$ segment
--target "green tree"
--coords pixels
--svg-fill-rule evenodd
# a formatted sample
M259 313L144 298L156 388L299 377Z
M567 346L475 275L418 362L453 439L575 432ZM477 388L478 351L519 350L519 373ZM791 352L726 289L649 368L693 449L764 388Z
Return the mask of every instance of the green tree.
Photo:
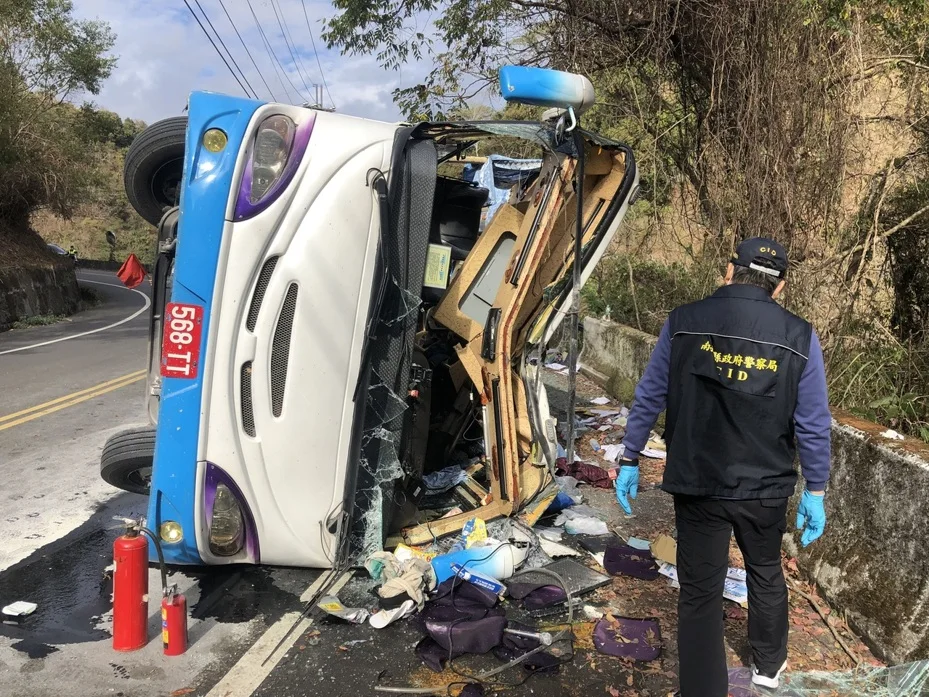
M0 0L0 219L14 230L27 226L29 213L37 208L47 207L59 215L68 217L93 182L93 151L87 148L86 130L82 128L81 115L67 102L83 93L96 94L115 65L115 58L107 55L115 39L107 25L101 22L75 20L71 0Z

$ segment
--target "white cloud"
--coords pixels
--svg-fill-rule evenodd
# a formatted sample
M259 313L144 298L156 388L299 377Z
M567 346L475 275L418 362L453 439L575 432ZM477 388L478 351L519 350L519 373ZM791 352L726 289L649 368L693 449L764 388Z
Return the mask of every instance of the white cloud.
M391 121L401 118L390 93L397 87L412 84L426 72L422 65L411 65L398 72L382 70L372 57L347 57L326 49L320 38L319 20L335 12L327 1L306 0L306 9L319 52L318 66L300 0L251 0L251 4L281 66L271 60L246 0L222 0L258 67L257 71L223 11L220 0L200 0L200 4L261 99L271 101L271 91L279 102L313 101L313 83L322 83L319 68L321 64L332 100L340 113ZM104 20L118 37L113 52L118 58L117 67L93 101L125 117L139 118L149 122L181 113L191 92L200 89L243 96L243 92L181 0L73 0L77 17ZM279 6L297 60L296 64L274 13ZM194 0L189 0L194 9L200 12ZM328 94L323 100L330 105Z

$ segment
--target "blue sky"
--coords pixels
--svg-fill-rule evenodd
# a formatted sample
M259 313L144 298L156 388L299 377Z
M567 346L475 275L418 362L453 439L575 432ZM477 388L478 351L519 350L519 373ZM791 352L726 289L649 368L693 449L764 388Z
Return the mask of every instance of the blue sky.
M183 0L73 0L77 17L106 20L118 37L113 52L120 61L99 95L91 98L101 106L125 116L150 122L181 113L191 90L207 90L239 95L243 92L191 16ZM322 83L300 0L255 0L250 2L268 39L287 75L277 73L245 0L223 0L268 87L253 66L217 0L199 1L261 99L270 100L269 88L279 101L298 102L291 81L307 101L312 99L312 83ZM401 117L390 96L393 88L414 83L425 71L424 66L410 65L398 72L381 70L372 57L346 57L326 49L320 38L320 20L334 12L328 1L306 0L306 7L329 92L340 113L391 121ZM291 56L275 16L274 7L279 7L296 51L298 67Z

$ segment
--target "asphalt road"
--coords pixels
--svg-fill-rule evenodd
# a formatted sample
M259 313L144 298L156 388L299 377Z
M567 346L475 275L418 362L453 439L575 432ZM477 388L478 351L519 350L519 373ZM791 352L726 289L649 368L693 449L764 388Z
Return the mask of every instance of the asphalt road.
M96 290L104 301L99 307L77 314L61 324L0 333L0 503L0 572L46 544L62 538L86 521L102 503L120 493L99 479L99 455L108 435L123 428L145 424L143 372L147 356L147 312L150 288L147 281L136 290L127 290L111 272L79 271L80 283Z
M138 517L145 514L146 498L113 489L99 477L99 455L110 433L147 423L144 395L150 286L147 281L135 291L125 288L112 273L80 270L79 282L98 291L104 303L56 325L0 333L0 607L21 599L38 604L38 610L22 622L0 622L0 697L49 697L60 694L162 697L179 690L184 694L205 694L248 652L258 655L253 643L288 612L302 609L298 598L317 573L305 570L234 567L170 570L170 582L186 595L189 609L190 650L179 658L165 658L161 652L158 571L150 567L149 644L140 651L120 655L111 648L112 545L119 532L113 516ZM250 689L228 697L250 696Z

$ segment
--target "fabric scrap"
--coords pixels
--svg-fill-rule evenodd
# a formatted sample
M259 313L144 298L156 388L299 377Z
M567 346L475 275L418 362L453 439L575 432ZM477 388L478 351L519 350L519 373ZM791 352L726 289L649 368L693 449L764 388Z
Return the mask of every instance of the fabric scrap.
M384 551L379 551L370 555L366 560L364 564L365 568L373 580L380 582L385 581L400 575L402 563L392 553Z
M596 465L576 461L572 465L568 465L565 458L560 458L556 461L557 473L562 476L566 475L574 477L579 481L599 488L610 489L614 488L613 484L608 472L604 469Z
M457 465L451 465L435 472L428 474L423 477L423 481L427 489L427 494L437 494L446 492L466 480L468 475L466 471L462 469Z
M608 547L604 554L603 568L612 575L621 574L644 580L655 580L659 575L658 567L649 551L636 549L627 545Z
M620 617L607 617L598 621L594 628L593 639L595 648L601 653L615 657L631 659L637 661L654 661L660 657L662 645L659 622L653 619L636 619Z
M436 577L431 563L422 559L414 558L402 563L398 575L385 581L378 591L378 595L383 599L388 600L406 594L421 610L425 602L425 591L432 590L436 583Z
M416 656L431 670L437 673L442 672L449 657L449 651L443 648L430 636L426 636L417 644L414 650ZM452 658L458 657L453 654Z

